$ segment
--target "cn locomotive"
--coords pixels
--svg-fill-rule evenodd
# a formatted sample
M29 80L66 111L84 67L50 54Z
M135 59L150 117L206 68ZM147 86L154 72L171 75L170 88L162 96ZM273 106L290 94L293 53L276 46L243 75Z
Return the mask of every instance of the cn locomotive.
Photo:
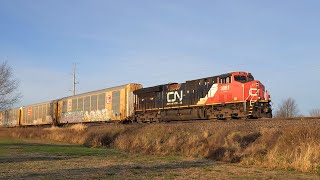
M271 118L272 114L271 101L269 93L261 82L257 80L248 72L233 72L225 74L199 79L187 81L183 83L171 83L151 87L143 88L141 84L132 83L124 85L86 93L50 101L22 107L0 111L0 127L30 126L35 125L60 125L72 123L111 122L155 122L175 120L227 119L240 119Z
M149 121L185 120L208 119L222 119L265 118L271 118L272 116L271 102L269 93L261 82L257 80L255 80L251 73L243 72L234 72L226 74L188 81L182 84L174 83L167 84L135 90L134 93L136 97L135 110L135 120L140 122Z

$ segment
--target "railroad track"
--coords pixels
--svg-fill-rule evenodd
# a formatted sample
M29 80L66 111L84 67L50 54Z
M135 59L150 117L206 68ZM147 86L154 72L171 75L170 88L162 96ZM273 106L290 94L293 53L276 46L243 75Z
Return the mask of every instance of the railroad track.
M157 124L164 124L168 125L181 124L188 124L201 123L211 125L238 125L242 126L243 125L264 124L280 124L289 125L291 124L296 125L301 124L299 125L308 124L313 124L320 125L320 117L300 117L296 118L282 118L250 119L236 119L218 120L214 119L206 120L191 120L175 121L159 122L155 122L135 123L123 124L119 122L95 122L85 123L83 124L90 127L99 126L105 126L109 125L114 126L114 125L119 126L119 125L130 126L140 125ZM66 124L62 127L68 127L73 125L75 124Z

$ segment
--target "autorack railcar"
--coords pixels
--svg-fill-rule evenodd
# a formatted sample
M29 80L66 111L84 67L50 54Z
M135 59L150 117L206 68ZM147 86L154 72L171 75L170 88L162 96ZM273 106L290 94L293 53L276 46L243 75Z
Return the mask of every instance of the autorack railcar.
M52 122L54 116L53 111L53 102L49 101L51 102L45 102L31 105L25 106L20 108L20 117L19 119L20 123L18 123L22 126L41 125L48 125L53 124L53 120Z
M133 116L134 112L134 100L133 91L142 88L142 85L133 83L92 92L77 95L64 98L58 100L56 105L58 110L57 121L58 124L75 123L89 122L108 121L124 121L128 119Z
M108 122L126 121L134 116L134 98L133 91L142 88L141 84L132 83L124 85L95 91L67 97L51 101L26 106L8 110L0 111L0 127L30 126L39 125L61 125L71 123L103 122Z
M19 121L21 113L20 112L20 108L14 108L16 109L11 109L5 110L0 112L0 127L14 127L19 126L20 121Z

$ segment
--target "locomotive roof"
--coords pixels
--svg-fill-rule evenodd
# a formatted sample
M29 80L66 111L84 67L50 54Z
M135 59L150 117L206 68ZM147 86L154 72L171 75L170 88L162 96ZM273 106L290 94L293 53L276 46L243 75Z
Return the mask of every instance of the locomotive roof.
M140 93L157 92L162 91L162 86L173 84L175 84L177 83L166 83L168 84L164 84L153 86L140 89L133 91L136 93ZM213 76L202 78L192 80L188 80L184 82L183 83L195 81L199 81L204 79L217 78L219 77L220 78L231 76L234 73L240 72L238 73L247 73L250 74L247 72L236 71L238 72L234 72L227 73L215 76ZM179 84L178 82L177 85L178 84Z

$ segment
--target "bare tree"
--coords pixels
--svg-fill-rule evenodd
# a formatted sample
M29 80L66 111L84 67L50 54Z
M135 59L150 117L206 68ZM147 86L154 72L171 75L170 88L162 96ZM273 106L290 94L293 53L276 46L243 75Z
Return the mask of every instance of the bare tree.
M320 108L316 109L312 109L309 113L311 117L320 117Z
M286 118L297 117L299 112L297 103L296 103L295 99L294 99L290 97L284 100L283 100L275 114L275 117L280 118Z
M10 107L15 103L18 101L21 96L19 92L17 92L19 85L19 81L13 76L13 72L11 67L9 66L7 62L4 62L0 64L0 110L6 109Z

